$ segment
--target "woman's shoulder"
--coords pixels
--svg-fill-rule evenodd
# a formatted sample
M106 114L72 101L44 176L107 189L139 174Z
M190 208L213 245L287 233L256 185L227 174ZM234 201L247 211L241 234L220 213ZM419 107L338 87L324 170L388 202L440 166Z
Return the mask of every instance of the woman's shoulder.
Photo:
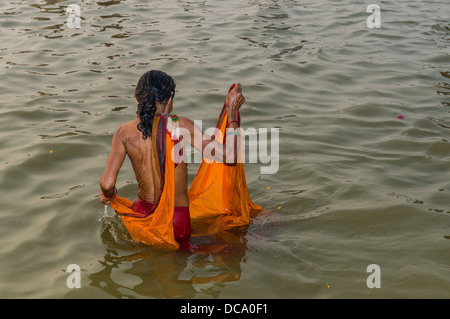
M128 122L124 123L117 127L116 132L116 133L122 140L128 136L137 132L138 132L137 125L139 124L139 120L135 119Z
M193 126L194 122L190 119L184 116L177 115L177 121L178 121L180 126L183 127L188 128L192 126Z

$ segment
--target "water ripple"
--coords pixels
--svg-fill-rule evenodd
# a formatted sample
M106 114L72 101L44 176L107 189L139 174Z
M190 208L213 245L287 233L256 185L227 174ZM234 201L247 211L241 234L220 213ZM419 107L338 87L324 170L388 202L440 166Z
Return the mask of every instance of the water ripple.
M116 0L80 2L82 17L80 30L67 28L65 11L70 0L23 1L11 0L0 3L2 22L0 52L1 94L0 113L0 180L6 200L1 218L3 240L2 255L5 265L0 273L3 297L111 296L103 285L119 287L112 296L171 297L169 291L190 297L240 297L256 292L263 297L373 297L412 296L440 297L448 295L447 255L449 232L450 115L448 34L450 27L445 1L400 2L382 2L382 28L367 29L365 6L353 2L319 1L155 1ZM112 135L117 126L136 117L134 90L139 75L150 69L162 69L172 75L177 83L176 113L214 125L230 83L242 82L246 101L241 111L243 127L280 128L280 165L276 175L259 175L260 164L245 163L248 186L253 200L273 212L272 218L256 220L242 236L246 241L230 256L208 256L222 266L213 266L208 259L151 251L131 242L117 217L103 216L103 206L98 201L98 183L109 152ZM373 261L383 266L383 280L390 288L370 292L358 278ZM61 270L74 261L85 269L83 289L68 293L65 283L67 275ZM223 274L235 279L234 283L187 283L190 270L202 275L225 270L243 270ZM136 191L131 164L127 160L119 173L118 189L131 200ZM140 290L139 282L146 280L149 291ZM155 284L166 273L172 278ZM190 167L189 179L195 174L195 166Z

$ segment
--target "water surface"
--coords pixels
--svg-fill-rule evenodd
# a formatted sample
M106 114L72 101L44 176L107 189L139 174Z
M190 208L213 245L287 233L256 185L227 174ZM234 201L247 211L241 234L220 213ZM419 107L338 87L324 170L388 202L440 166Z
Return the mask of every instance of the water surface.
M0 297L6 298L450 298L450 104L449 9L445 1L373 1L381 6L381 29L368 29L365 1L236 1L147 1L125 0L103 1L7 1L0 3L0 113L0 182L2 186ZM132 242L111 209L105 214L97 195L113 132L120 124L135 118L134 86L141 75L149 69L161 69L173 76L177 84L175 111L192 119L203 120L204 127L215 126L226 91L233 82L242 83L246 102L241 111L243 127L280 128L279 169L275 175L260 175L261 163L245 164L248 187L253 201L276 214L269 218L259 218L247 227L212 238L229 244L228 253L199 255L157 250ZM117 181L120 194L134 200L137 187L130 163L126 161ZM65 11L70 3L81 6L81 29L67 28ZM66 268L70 263L81 266L81 289L68 289ZM381 289L369 289L366 284L369 264L379 264L381 271ZM198 166L191 164L189 171L191 181Z

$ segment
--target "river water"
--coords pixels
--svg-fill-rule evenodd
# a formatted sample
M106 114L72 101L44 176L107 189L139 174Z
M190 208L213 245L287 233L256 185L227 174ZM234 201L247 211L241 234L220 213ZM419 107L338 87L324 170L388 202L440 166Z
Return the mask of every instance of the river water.
M8 0L0 3L0 115L0 182L2 187L0 293L1 298L450 298L450 10L447 1L372 1L380 7L380 28L368 28L367 2L326 0L174 1L112 0L108 1ZM244 164L251 199L273 213L269 216L255 219L248 227L223 234L230 246L225 254L198 254L158 250L131 242L116 215L98 201L99 181L108 155L113 132L120 124L135 118L134 86L141 75L152 68L172 74L177 84L174 112L203 122L203 128L215 125L229 85L240 81L246 100L241 112L243 128L279 128L279 167L274 174L261 174L262 161ZM118 177L119 194L134 200L137 187L130 163L126 161ZM66 9L73 3L81 9L80 28L68 27ZM80 265L81 288L69 288L67 266L73 264ZM199 164L192 163L188 171L191 181ZM371 282L380 284L380 288L369 288ZM378 265L374 272L368 266Z

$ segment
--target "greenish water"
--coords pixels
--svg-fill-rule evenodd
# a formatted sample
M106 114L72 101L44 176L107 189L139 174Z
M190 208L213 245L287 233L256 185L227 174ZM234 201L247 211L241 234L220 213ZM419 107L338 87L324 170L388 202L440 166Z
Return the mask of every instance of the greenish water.
M125 0L103 1L5 1L0 3L0 113L0 182L2 187L0 289L1 298L450 298L450 106L449 5L443 1L373 1L381 7L381 29L369 29L366 24L368 3L361 1L143 1ZM275 175L260 175L261 163L245 164L248 188L253 201L273 212L275 216L254 220L250 226L227 235L232 244L227 253L199 255L155 250L132 242L111 210L106 213L98 200L99 182L109 151L112 134L118 125L135 117L134 86L141 74L150 69L161 69L173 76L177 84L175 113L203 122L204 127L214 126L230 83L241 82L246 100L241 112L243 127L280 128L279 169ZM131 164L126 161L118 179L119 193L133 200L137 191ZM67 28L65 10L70 3L81 7L81 28ZM81 266L81 288L68 289L66 267L72 263ZM366 282L369 264L379 264L381 288L368 289ZM197 167L194 163L189 168L191 180Z

